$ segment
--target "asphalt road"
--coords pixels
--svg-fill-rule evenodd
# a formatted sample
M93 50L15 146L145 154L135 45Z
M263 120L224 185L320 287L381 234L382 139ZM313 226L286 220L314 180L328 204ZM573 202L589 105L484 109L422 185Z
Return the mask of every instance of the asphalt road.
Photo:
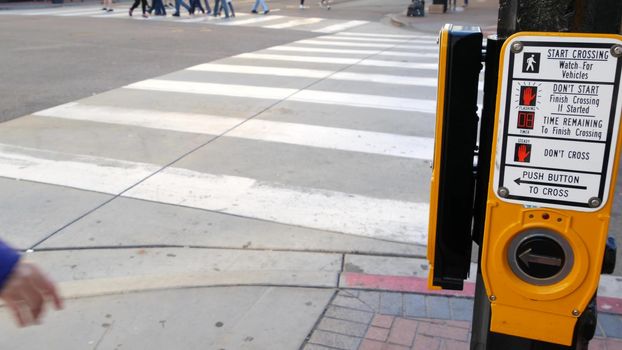
M90 18L65 18L41 16L25 17L3 16L0 25L0 60L2 67L2 83L0 87L0 120L4 121L25 115L29 113L113 89L133 82L179 70L193 65L300 39L315 36L312 32L284 31L277 36L270 30L247 28L237 28L234 36L225 28L217 26L190 26L164 22L117 20L94 20Z
M43 109L89 96L137 81L175 71L197 64L319 35L319 33L291 30L279 30L277 36L275 30L258 28L238 27L233 32L228 27L183 25L168 22L148 21L131 21L124 18L108 20L97 20L83 17L20 16L2 16L0 23L0 55L1 73L0 96L0 122L12 119ZM339 5L344 10L332 11L321 11L315 1L307 1L310 8L304 11L306 16L321 16L325 18L356 19L378 21L388 13L397 12L404 8L403 1L390 0L382 4L369 0L340 0ZM270 1L271 9L280 9L279 14L300 14L297 0ZM237 12L249 12L251 1L236 1ZM126 11L127 3L117 4L117 11ZM3 4L3 8L8 8L10 4Z

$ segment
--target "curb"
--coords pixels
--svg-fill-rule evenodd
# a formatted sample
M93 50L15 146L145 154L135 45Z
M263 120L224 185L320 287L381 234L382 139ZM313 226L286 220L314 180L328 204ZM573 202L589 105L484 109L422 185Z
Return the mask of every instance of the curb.
M438 290L438 291L427 289L427 279L419 277L378 275L349 272L342 273L342 283L340 283L340 288L346 288L398 292L414 293L423 295L444 296L468 298L474 298L475 288L475 283L471 282L465 282L463 291ZM622 315L622 298L618 298L609 296L597 296L597 307L599 312L617 315Z
M403 27L407 25L400 21L395 18L395 15L391 14L389 15L388 15L390 22L393 26L399 27Z

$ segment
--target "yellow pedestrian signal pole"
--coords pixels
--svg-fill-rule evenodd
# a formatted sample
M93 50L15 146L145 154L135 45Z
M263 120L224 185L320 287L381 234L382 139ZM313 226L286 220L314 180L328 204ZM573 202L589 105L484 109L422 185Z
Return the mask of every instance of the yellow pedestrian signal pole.
M502 49L500 68L493 159L491 170L482 258L482 272L492 311L490 331L571 346L576 321L595 294L598 285L607 237L620 151L620 121L622 102L620 79L622 67L622 37L613 35L543 33L518 33L508 39Z
M596 328L596 294L601 273L611 273L615 264L615 246L607 235L621 148L622 91L620 87L622 72L622 35L589 33L618 33L622 20L622 4L617 0L590 2L559 0L541 8L539 0L509 0L500 2L498 35L488 37L482 52L479 28L446 25L439 36L439 78L434 160L432 170L428 256L430 265L429 288L461 290L469 272L472 242L480 245L471 344L473 350L586 350ZM481 62L485 62L483 109L477 116L477 83Z
M581 315L596 292L601 272L620 153L620 120L622 105L620 82L622 67L622 37L613 35L543 33L519 33L507 39L501 51L495 131L488 196L486 222L482 247L481 269L492 312L490 331L565 345L572 345L576 320Z

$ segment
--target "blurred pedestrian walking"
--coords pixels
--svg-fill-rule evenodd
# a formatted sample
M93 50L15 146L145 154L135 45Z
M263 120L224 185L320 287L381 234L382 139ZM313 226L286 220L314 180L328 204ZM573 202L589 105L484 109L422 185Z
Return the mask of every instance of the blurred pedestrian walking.
M205 10L202 5L200 0L190 0L190 9L189 11L191 15L193 15L197 9L202 13L205 14Z
M208 15L212 13L212 8L210 6L209 0L205 0L205 6L206 14Z
M112 8L112 0L103 0L103 6L102 10L107 11L105 12L110 12L115 11Z
M300 7L299 5L300 9L304 9L304 1L306 0L300 0Z
M151 14L153 10L154 11L156 16L166 16L166 10L164 5L163 0L152 0L152 4L148 14Z
M180 7L183 6L190 14L190 8L188 4L187 4L182 0L175 0L175 13L172 14L172 16L179 17L180 15Z
M235 10L232 3L232 0L223 0L218 13L220 15L223 9L224 4L226 3L231 13L231 17L235 17Z
M130 18L133 14L133 10L138 7L139 3L141 4L142 10L142 17L146 18L150 17L149 16L147 12L147 0L134 0L134 2L132 6L130 7L129 12L129 14Z
M214 3L213 16L216 17L221 14L221 9L224 9L225 14L225 18L229 18L230 17L229 12L229 6L227 6L227 1L225 0L215 0Z
M258 13L257 8L261 5L263 9L263 12L264 14L268 14L270 10L269 9L265 1L266 0L256 0L256 1L251 11L251 13L257 14Z

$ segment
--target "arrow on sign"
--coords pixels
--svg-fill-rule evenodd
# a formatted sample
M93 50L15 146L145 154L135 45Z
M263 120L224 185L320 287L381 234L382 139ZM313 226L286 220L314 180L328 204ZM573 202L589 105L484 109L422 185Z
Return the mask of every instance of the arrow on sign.
M521 185L522 183L529 184L540 185L557 187L566 188L579 189L583 190L587 190L587 186L569 185L564 184L550 183L533 181L523 180L519 177L514 180L515 184Z
M530 263L532 263L551 266L560 267L562 266L562 260L559 258L545 256L533 254L531 253L532 249L530 248L525 251L518 256L524 264L525 263L529 268Z

